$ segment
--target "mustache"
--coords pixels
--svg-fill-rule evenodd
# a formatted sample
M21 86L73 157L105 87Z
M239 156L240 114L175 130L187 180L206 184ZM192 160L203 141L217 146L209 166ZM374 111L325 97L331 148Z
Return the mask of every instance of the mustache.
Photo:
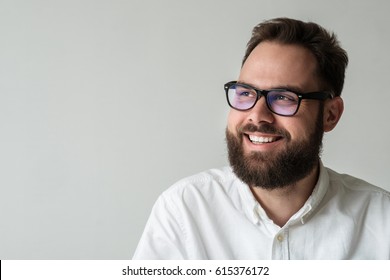
M245 125L238 128L238 133L243 134L250 132L256 132L268 134L272 134L279 135L285 138L290 139L291 139L291 136L289 132L283 129L279 129L272 125L273 124L264 123L258 126L255 125L251 123L249 123Z

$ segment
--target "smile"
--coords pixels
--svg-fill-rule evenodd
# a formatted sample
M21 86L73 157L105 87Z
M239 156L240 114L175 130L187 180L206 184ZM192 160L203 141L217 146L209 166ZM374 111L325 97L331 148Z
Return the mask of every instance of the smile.
M267 136L269 137L264 137L252 135L247 135L250 141L254 144L260 144L271 143L279 140L282 137L273 137Z

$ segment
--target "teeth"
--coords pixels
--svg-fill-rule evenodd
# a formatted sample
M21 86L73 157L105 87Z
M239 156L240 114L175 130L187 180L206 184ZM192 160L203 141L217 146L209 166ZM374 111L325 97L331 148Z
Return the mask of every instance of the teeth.
M257 143L268 143L276 141L276 137L260 137L253 135L249 135L249 138L252 142Z

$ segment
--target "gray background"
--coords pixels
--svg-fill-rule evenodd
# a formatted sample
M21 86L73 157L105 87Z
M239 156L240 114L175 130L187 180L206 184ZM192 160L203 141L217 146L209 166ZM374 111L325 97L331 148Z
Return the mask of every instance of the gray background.
M286 0L217 1L201 0L192 1L168 0L163 1L87 0L0 0L0 259L126 259L131 258L153 204L159 194L180 178L209 168L227 165L224 134L227 109L222 84L237 77L245 46L253 26L270 17L286 16L315 21L336 32L350 58L344 93L345 113L337 128L325 136L323 160L325 164L342 173L350 173L390 190L388 139L390 138L389 111L390 22L388 1Z

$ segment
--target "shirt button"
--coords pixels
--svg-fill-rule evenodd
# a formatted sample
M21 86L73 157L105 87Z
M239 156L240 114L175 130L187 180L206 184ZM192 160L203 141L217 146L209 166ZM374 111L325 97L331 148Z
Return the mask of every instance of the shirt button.
M277 236L277 240L280 242L282 242L284 239L283 234L282 236L281 234Z

